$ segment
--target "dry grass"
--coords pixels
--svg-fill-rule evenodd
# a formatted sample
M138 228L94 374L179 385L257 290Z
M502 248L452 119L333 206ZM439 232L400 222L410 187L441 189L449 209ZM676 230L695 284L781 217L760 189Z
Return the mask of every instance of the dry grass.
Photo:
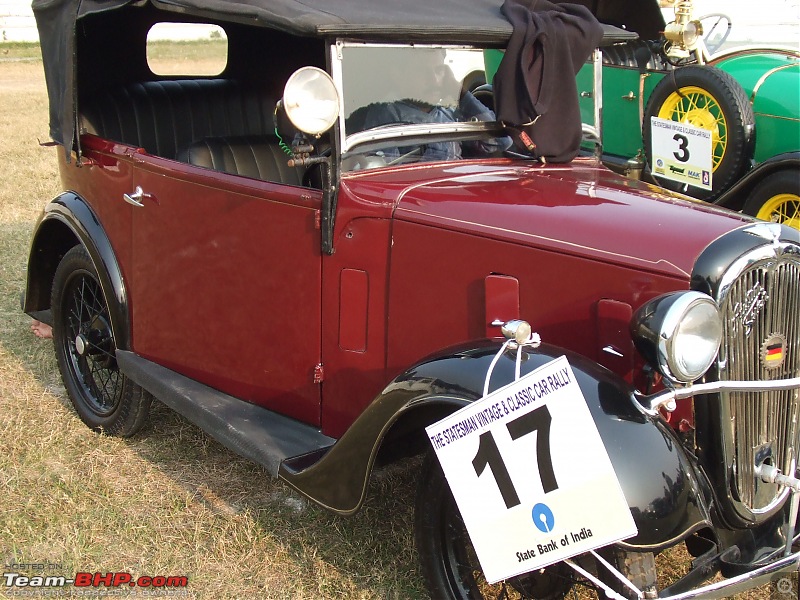
M127 441L92 434L74 415L58 376L51 343L36 339L29 331L30 319L18 309L31 233L44 202L59 192L55 148L40 147L37 140L48 141L48 115L41 61L18 60L25 50L14 49L0 61L0 312L0 562L59 564L53 575L79 571L127 571L135 575L188 575L191 598L411 598L424 596L416 570L411 534L410 475L400 469L385 473L373 486L364 511L352 519L339 518L311 505L256 466L232 454L161 405L155 405L150 423L138 437Z
M337 518L307 503L256 466L233 455L161 405L155 404L150 424L135 438L127 441L91 434L74 415L59 379L50 342L35 339L29 332L29 319L19 311L19 293L23 289L30 234L43 203L59 191L54 148L39 147L37 140L47 141L47 111L42 68L28 47L13 47L0 61L0 316L0 558L5 566L13 562L57 564L49 574L68 575L76 571L127 571L134 575L187 575L189 598L424 598L411 537L414 466L382 472L372 486L364 511L352 518ZM675 553L667 561L685 568L687 556ZM768 590L759 590L748 598L768 598Z

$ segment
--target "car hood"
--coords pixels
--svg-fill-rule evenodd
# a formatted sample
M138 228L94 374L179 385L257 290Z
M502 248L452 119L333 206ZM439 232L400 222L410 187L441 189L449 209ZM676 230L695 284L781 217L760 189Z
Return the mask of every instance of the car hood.
M594 159L577 159L568 165L547 165L506 161L466 162L363 174L370 182L360 193L381 190L379 201L394 204L394 218L584 257L591 260L620 264L688 280L696 257L712 240L752 219L699 201L667 194L657 187L621 177L598 165ZM360 187L353 181L348 187Z

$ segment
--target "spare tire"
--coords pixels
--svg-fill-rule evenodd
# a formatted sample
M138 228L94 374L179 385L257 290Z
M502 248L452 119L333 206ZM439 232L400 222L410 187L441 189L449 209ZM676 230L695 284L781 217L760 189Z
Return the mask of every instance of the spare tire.
M683 123L710 130L712 134L712 190L707 190L654 175L660 184L668 189L685 193L704 200L713 200L725 191L744 174L750 165L755 141L754 113L744 89L731 75L715 67L693 65L674 69L657 84L649 98L644 115L642 134L646 158L652 169L651 116Z

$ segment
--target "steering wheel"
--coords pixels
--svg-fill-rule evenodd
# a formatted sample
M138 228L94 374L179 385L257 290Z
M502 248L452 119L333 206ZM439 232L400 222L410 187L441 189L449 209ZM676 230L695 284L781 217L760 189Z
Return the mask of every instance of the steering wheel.
M732 26L732 22L730 17L723 13L711 13L697 19L701 22L703 29L703 40L709 54L714 54L724 43L730 34ZM705 26L704 21L713 21L710 27ZM716 33L717 38L713 38Z
M393 166L391 165L401 164L407 160L407 159L414 158L418 161L421 160L425 153L426 146L423 144L415 147L410 151L403 154L398 157L391 160L386 163L387 166Z

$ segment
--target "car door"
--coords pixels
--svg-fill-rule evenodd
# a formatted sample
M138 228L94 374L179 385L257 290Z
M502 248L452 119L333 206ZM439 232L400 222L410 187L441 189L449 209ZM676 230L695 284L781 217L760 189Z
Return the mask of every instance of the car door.
M315 379L316 366L320 363L320 295L321 257L318 219L321 194L316 190L230 175L143 154L137 161L133 183L136 201L132 229L132 324L134 350L146 358L231 395L261 405L309 423L319 424L320 391Z

